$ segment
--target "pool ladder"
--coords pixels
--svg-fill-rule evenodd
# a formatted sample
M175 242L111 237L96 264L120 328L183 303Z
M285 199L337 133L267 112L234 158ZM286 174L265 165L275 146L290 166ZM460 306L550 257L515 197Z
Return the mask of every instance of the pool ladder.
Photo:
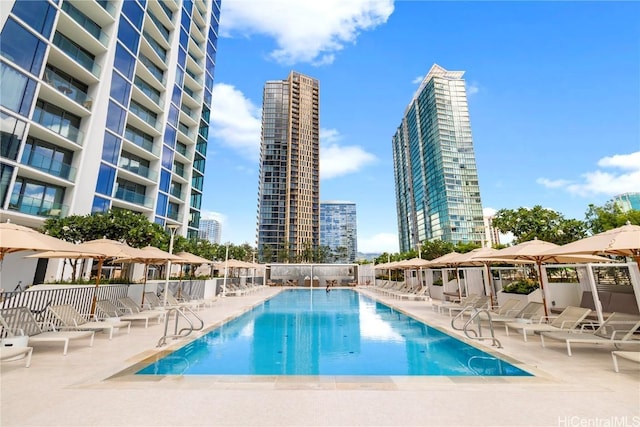
M194 330L202 330L204 327L204 322L195 312L188 307L173 307L167 309L165 320L164 334L158 342L157 347L160 347L167 344L167 339L177 339L189 336ZM169 323L172 314L175 314L174 318L175 322L173 334L169 334ZM180 318L184 319L187 323L188 327L179 328ZM198 322L199 326L195 327L194 324L194 320Z
M461 331L470 339L481 341L484 340L492 340L492 346L496 346L498 348L502 348L500 341L495 337L493 325L490 311L486 309L479 309L472 307L465 307L458 315L451 320L451 325L453 329ZM486 319L488 322L490 336L483 336L482 327L482 314L486 315ZM456 320L463 317L466 312L472 312L469 319L464 324L461 328L456 326Z

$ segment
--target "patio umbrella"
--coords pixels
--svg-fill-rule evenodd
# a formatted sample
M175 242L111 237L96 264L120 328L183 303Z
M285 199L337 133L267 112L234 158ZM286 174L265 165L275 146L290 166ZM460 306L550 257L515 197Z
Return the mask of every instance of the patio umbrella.
M481 265L485 267L487 275L487 283L489 286L489 294L492 306L494 306L496 294L493 284L493 279L490 268L490 264L507 263L517 263L517 260L510 260L508 259L502 260L494 258L488 258L495 255L499 250L493 248L485 247L483 248L479 248L460 255L458 258L460 265L470 265L477 266Z
M415 258L403 260L396 263L395 267L409 270L414 269L418 269L418 277L420 285L420 291L423 287L422 272L422 268L430 265L430 261L421 258L415 257Z
M99 286L103 264L107 260L111 259L136 257L140 255L141 250L129 246L125 243L107 239L98 239L74 245L75 251L71 252L51 251L33 255L29 257L44 258L92 258L98 261L93 299L90 314L94 315L97 298L97 290ZM86 256L90 253L94 253L94 255Z
M144 303L144 296L146 288L147 274L149 265L167 263L165 262L170 261L174 264L185 260L181 257L152 246L147 246L147 247L140 249L137 254L133 254L129 256L115 259L113 262L121 262L140 263L144 264L144 273L142 297L141 302L141 307ZM169 274L168 270L166 274Z
M462 292L460 286L460 281L458 268L460 264L458 260L461 255L463 255L459 253L454 251L436 258L430 261L430 266L433 267L438 266L455 268L456 275L456 279L458 286L458 294L459 298L462 298ZM443 280L444 283L444 277Z
M630 257L634 259L640 270L640 226L636 225L629 224L616 228L561 246L550 249L548 254L553 255L562 256L574 254L590 254L594 255L605 254Z
M0 223L0 262L4 259L5 254L21 251L62 251L71 252L77 250L77 245L47 235L30 228L6 222L8 223Z
M183 259L180 261L172 261L174 264L187 264L191 266L195 265L210 264L214 264L214 261L209 260L200 256L192 254L191 252L178 252L176 255ZM182 290L182 265L180 267L180 284L178 287L178 295L179 297ZM210 272L213 274L213 271Z
M541 267L543 263L577 263L600 262L611 262L611 259L591 255L569 254L551 254L551 251L555 250L561 246L549 242L535 239L502 249L485 258L492 258L505 260L510 259L516 261L527 261L531 263L535 263L537 267L537 273L540 284L545 315L549 315L546 299Z

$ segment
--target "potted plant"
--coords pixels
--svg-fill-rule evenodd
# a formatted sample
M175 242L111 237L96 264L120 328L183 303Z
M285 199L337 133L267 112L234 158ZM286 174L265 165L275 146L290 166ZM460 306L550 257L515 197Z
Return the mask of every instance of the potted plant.
M504 286L502 291L505 293L519 294L523 295L527 295L539 288L539 284L537 281L527 278L522 278L514 281Z

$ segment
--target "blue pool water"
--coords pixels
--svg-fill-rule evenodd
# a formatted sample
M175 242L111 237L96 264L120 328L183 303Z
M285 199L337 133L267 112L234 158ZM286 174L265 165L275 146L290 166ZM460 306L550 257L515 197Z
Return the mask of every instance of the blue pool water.
M354 291L346 289L335 289L328 293L323 290L290 290L284 291L245 314L223 325L137 372L141 375L300 375L415 376L436 375L459 376L529 376L530 374L512 365Z

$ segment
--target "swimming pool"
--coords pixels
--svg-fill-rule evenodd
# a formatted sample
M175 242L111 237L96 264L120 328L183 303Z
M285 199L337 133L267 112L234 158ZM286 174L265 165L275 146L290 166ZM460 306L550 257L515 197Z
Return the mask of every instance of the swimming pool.
M299 289L284 291L244 314L224 324L181 348L138 371L137 375L287 375L422 376L435 375L458 376L530 376L531 374L507 362L480 350L350 289L319 290Z

